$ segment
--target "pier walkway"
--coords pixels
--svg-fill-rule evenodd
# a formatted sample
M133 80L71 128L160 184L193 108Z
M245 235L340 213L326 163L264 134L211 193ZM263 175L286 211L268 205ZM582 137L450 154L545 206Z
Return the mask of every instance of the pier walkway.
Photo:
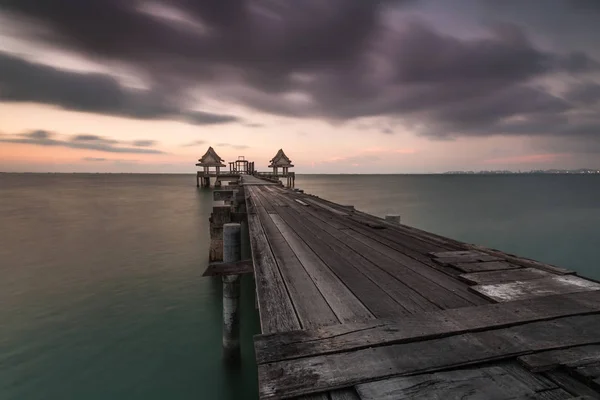
M260 399L298 398L318 400L385 399L541 399L600 398L600 284L577 276L571 271L494 250L463 243L362 213L352 207L337 204L246 175L241 182L244 193L262 334L255 337Z

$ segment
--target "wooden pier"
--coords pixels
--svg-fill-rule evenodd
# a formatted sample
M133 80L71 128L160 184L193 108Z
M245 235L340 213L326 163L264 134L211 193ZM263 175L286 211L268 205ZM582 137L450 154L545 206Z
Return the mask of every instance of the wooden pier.
M242 175L236 190L235 210L247 225L262 333L254 338L259 377L259 395L261 399L301 398L314 400L387 399L600 399L600 284L578 276L572 271L494 250L460 242L410 227L362 213L350 206L336 204L263 179L258 175ZM229 275L250 272L247 261L222 266Z

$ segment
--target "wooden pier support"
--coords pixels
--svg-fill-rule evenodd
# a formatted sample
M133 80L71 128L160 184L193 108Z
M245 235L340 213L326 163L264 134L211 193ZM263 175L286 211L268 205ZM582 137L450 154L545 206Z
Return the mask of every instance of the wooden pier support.
M228 275L222 277L223 287L223 342L224 358L229 359L236 358L239 354L240 345L239 336L239 330L240 320L239 311L240 289L240 275ZM233 263L241 260L241 226L237 223L228 223L223 226L223 261L226 263Z
M223 229L224 225L231 222L231 205L219 205L213 207L213 211L210 218L210 238L209 261L213 262L216 261L223 261Z

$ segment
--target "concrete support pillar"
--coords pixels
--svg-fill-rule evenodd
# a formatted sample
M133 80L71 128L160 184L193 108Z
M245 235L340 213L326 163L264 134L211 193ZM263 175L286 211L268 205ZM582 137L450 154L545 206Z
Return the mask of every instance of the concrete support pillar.
M398 224L400 224L400 215L392 214L388 214L390 215L386 215L385 218L386 221Z
M223 230L225 225L231 222L231 205L221 205L219 206L214 206L210 219L210 238L209 261L213 262L218 261L223 261L223 249L224 245L223 240L224 235Z
M200 187L200 183L199 170L196 175L196 179L197 187Z
M240 347L239 334L240 317L239 312L240 286L240 275L230 275L222 277L223 285L223 346L225 358L230 359L238 356ZM235 262L241 260L241 226L237 223L228 223L223 226L223 261L227 263Z

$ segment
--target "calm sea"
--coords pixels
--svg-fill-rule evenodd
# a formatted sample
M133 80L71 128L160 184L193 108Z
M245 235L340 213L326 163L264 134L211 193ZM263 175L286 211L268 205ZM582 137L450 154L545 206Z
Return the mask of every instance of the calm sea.
M256 399L256 381L251 336L259 331L251 277L245 277L242 289L242 365L227 367L221 360L221 282L217 279L200 278L208 259L208 219L212 205L210 191L196 190L194 175L114 175L0 174L0 399L119 399ZM469 242L481 244L571 268L600 280L600 176L530 175L494 176L397 176L307 175L297 177L297 188L381 216L390 213L401 214L403 223Z

